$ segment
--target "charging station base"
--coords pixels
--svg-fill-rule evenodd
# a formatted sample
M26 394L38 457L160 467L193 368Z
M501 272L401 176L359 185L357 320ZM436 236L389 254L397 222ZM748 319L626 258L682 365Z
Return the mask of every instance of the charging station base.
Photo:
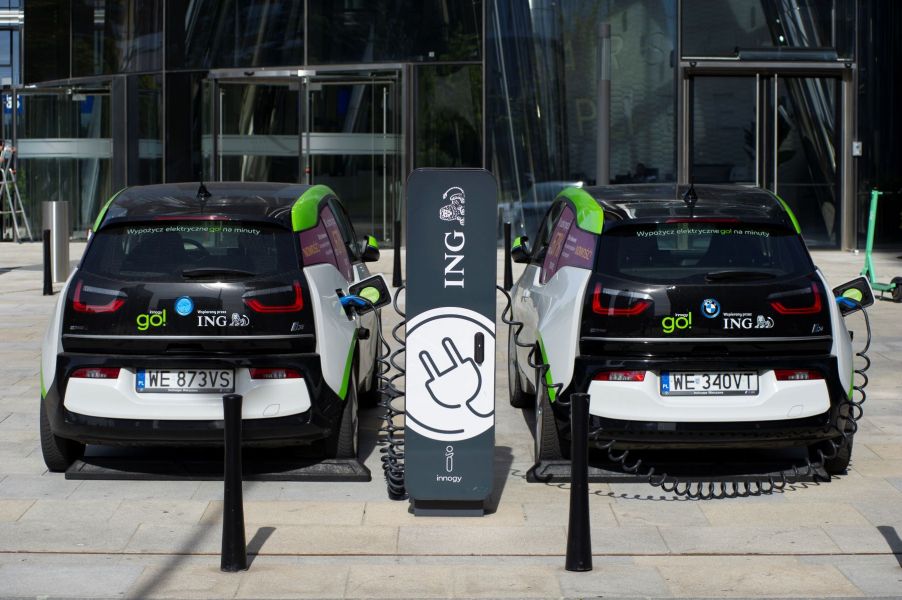
M775 481L780 481L781 470L768 470L767 466L752 463L738 466L725 473L709 464L692 463L694 464L682 464L677 468L669 468L677 465L655 465L657 474L666 472L688 480L706 482L712 481L741 482L766 481L770 477L774 477ZM542 461L528 470L526 478L529 483L569 483L571 479L570 460L560 461ZM588 482L593 483L639 483L648 481L647 476L632 474L598 465L589 465L588 472ZM829 481L832 477L822 468L816 469L814 475L794 477L787 476L786 480L790 483ZM643 473L648 471L642 468Z
M483 501L444 501L412 500L411 502L415 516L458 517L482 517L485 513L485 506Z
M139 449L119 448L120 452L107 452L75 461L65 473L65 478L72 480L132 480L155 481L185 480L202 481L223 481L223 458L221 449L183 449L179 452L171 448ZM283 449L280 456L270 450L249 448L244 450L243 477L244 481L269 481L344 482L368 482L372 479L370 470L357 459L318 459L301 456L293 456Z

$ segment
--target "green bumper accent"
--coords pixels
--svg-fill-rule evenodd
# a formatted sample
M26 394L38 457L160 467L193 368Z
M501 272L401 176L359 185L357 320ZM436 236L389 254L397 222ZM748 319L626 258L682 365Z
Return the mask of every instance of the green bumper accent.
M97 232L109 208L114 201L127 187L121 189L112 196L104 205L96 218L93 226L92 231Z
M335 194L330 188L324 185L315 185L303 193L295 202L291 210L292 228L294 232L300 232L315 227L318 221L320 202L326 197L330 195L334 196Z
M578 227L583 230L597 235L602 233L604 217L604 211L599 205L595 198L583 189L574 187L569 187L560 192L559 197L563 196L572 202L576 211L576 218Z
M41 397L42 399L46 398L47 392L44 382L43 377L43 370L41 365L40 372L40 379L41 393Z
M339 391L339 396L342 400L346 400L350 380L351 370L353 366L353 360L357 342L357 333L355 329L350 345L346 361L341 388Z
M370 235L371 236L367 236L367 245L376 249L379 249L379 245L377 240L374 236Z
M801 230L800 225L796 217L791 209L785 201L778 195L774 194L777 199L783 207L790 219L795 229L796 233L801 234Z
M546 351L541 336L537 336L537 340L539 345L542 361L543 364L548 365L544 376L549 399L552 404L556 399L556 389L553 387L554 383L553 378L551 374L551 370Z

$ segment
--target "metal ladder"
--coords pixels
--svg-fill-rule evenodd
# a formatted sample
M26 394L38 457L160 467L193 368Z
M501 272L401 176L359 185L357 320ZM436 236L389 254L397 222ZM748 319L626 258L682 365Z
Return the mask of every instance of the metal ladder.
M13 163L16 151L15 147L5 145L0 152L0 207L0 228L2 228L2 239L12 239L17 242L23 242L23 230L27 240L32 241L33 237L28 218L17 186L16 173Z

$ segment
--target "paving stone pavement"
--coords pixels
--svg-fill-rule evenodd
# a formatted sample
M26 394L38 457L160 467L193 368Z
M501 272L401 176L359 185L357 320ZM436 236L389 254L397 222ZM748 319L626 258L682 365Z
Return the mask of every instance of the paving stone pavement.
M525 483L525 474L531 465L530 414L512 409L506 401L505 344L498 344L496 488L493 513L481 518L414 518L405 503L387 500L375 441L378 424L376 411L365 411L362 420L364 459L374 475L372 483L302 483L252 482L245 485L247 535L253 561L249 571L237 574L219 573L221 483L214 482L69 481L44 469L38 444L39 356L44 327L56 298L41 296L40 244L0 244L0 597L167 598L323 598L844 597L902 597L902 376L902 306L880 301L870 312L875 334L867 402L849 473L828 483L793 485L774 495L706 502L677 499L643 483L590 486L594 571L574 574L563 570L569 486ZM815 251L815 259L834 285L854 277L862 266L862 254ZM902 261L890 253L876 256L877 269L885 280L902 273ZM860 316L852 322L859 342L864 338ZM375 269L390 270L390 250ZM84 244L72 243L70 256L79 257Z

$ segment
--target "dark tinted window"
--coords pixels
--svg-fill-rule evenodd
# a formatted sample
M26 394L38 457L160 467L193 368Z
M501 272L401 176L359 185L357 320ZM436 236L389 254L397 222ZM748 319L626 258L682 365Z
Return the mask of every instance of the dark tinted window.
M69 3L52 0L29 0L24 7L25 26L29 34L24 36L25 52L25 83L67 78L69 74L70 42L69 44L70 24Z
M210 279L216 277L215 270L222 270L222 276L229 276L227 270L245 271L257 276L270 276L298 268L298 260L291 234L288 230L260 223L233 221L207 221L187 220L127 224L102 230L96 234L82 265L84 271L107 277L124 280L157 280L180 281L186 278ZM199 273L204 269L210 269L209 276ZM233 277L249 277L236 272Z
M597 265L602 273L632 280L653 283L705 283L713 280L723 282L800 276L811 272L813 268L810 258L800 238L792 232L771 226L725 223L668 223L615 227L603 233Z

